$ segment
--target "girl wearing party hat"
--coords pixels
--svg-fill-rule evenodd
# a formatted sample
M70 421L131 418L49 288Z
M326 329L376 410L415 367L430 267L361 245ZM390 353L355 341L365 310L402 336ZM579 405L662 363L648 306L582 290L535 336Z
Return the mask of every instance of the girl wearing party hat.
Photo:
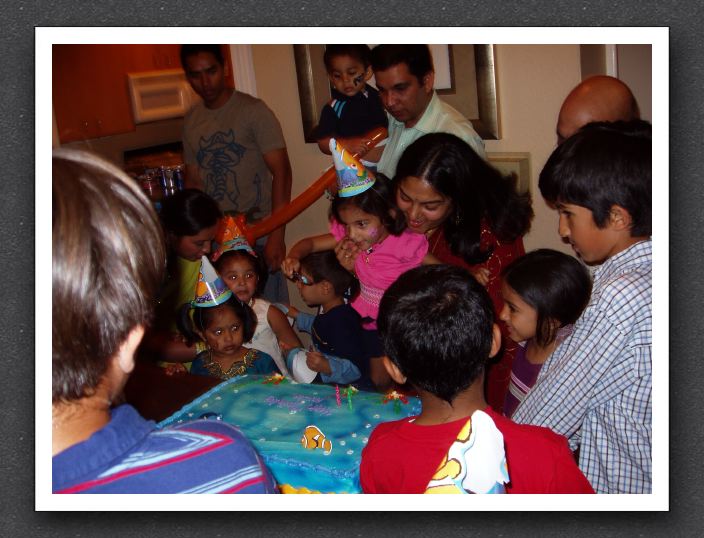
M282 270L290 279L300 271L300 259L313 252L334 250L341 264L359 280L360 294L352 300L351 305L362 316L367 355L371 357L369 367L370 377L378 390L385 390L391 385L391 381L382 364L382 349L376 330L376 319L381 298L385 290L404 272L421 264L440 263L435 257L428 253L428 242L424 235L412 233L406 230L405 218L392 201L390 181L381 174L377 176L367 169L335 140L331 138L330 146L338 178L338 190L333 199L330 212L330 233L302 239L292 247L282 265Z
M189 341L199 340L205 343L205 350L197 355L191 366L190 374L203 375L225 379L249 373L256 374L269 374L277 371L274 361L269 354L243 345L251 340L256 326L256 318L251 308L237 298L225 284L205 256L203 256L195 298L191 303L184 305L179 325L180 330ZM193 309L192 320L189 310Z
M258 257L245 238L241 228L233 216L226 216L221 222L215 236L216 248L212 257L214 265L226 285L238 299L252 308L257 320L255 331L251 341L251 347L266 353L272 357L281 373L286 377L290 377L280 346L291 348L297 348L303 345L282 311L260 296L267 278L267 269L262 259Z

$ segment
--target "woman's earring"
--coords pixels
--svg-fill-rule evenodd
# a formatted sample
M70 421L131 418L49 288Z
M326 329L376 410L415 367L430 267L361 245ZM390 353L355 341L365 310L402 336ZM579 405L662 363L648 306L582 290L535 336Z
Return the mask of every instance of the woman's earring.
M459 211L457 211L455 215L455 222L456 226L459 226L462 221L462 217Z

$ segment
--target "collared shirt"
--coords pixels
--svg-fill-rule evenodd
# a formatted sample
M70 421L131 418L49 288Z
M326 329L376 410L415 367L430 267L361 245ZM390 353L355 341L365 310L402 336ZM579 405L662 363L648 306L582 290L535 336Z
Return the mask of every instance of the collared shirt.
M398 161L406 148L413 142L425 134L439 132L454 134L469 144L476 153L483 158L486 157L483 141L474 129L470 121L455 109L443 101L434 93L420 120L412 127L406 128L403 122L398 121L387 113L389 122L388 131L388 139L377 169L388 177L393 179Z
M651 493L652 469L652 410L651 403L652 381L652 307L651 294L652 272L652 245L649 239L634 245L612 257L595 270L593 290L589 305L576 323L574 332L546 361L534 386L512 417L515 421L546 426L567 437L572 450L579 448L579 466L598 493Z

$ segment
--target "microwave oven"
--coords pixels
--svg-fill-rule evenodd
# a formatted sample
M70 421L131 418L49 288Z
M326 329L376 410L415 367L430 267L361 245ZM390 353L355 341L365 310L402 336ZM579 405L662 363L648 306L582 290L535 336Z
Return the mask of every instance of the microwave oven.
M182 69L172 69L128 74L128 82L134 121L137 124L166 119L181 117L200 99L195 93L188 82Z

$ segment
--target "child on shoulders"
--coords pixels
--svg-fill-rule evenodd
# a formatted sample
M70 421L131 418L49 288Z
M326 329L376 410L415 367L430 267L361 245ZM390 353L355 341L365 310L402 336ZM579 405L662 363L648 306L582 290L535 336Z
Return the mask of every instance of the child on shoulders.
M485 289L463 268L446 265L433 265L416 268L405 273L387 290L381 303L378 324L386 353L383 362L390 376L399 384L410 382L422 401L422 413L417 417L381 424L374 429L362 454L360 478L364 493L420 493L445 492L455 488L455 482L447 480L448 460L457 467L452 475L462 472L462 493L593 493L592 489L574 462L565 438L545 428L516 424L492 410L485 401L483 390L484 374L488 359L497 353L501 344L500 331L494 321L493 306ZM447 456L463 443L460 459Z
M352 153L367 159L364 163L367 167L374 167L381 154L382 147L374 148L367 154L366 140L364 136L376 127L387 127L388 121L377 90L366 83L372 76L370 50L367 44L353 44L349 45L327 45L324 54L324 61L330 84L334 87L331 91L332 99L323 107L315 134L320 149L323 153L330 154L329 141L333 137Z

